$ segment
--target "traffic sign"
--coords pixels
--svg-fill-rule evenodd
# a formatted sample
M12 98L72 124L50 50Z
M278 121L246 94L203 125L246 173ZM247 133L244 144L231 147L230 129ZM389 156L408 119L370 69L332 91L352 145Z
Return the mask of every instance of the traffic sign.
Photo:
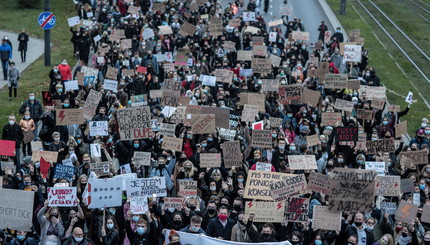
M39 15L38 20L38 24L41 28L45 30L49 30L53 28L55 25L56 21L56 17L50 12L43 12Z

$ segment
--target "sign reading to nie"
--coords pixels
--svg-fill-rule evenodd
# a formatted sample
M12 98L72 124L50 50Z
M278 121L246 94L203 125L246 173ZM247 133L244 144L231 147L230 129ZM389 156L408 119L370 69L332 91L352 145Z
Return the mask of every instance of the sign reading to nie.
M49 30L53 28L55 26L56 22L56 18L53 13L47 12L42 12L38 17L38 24L41 28L45 30Z

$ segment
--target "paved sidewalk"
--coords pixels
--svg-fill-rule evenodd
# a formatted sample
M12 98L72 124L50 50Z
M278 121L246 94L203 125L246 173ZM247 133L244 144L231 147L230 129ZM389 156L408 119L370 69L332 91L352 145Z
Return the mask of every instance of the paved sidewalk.
M8 36L9 40L11 40L13 48L12 59L16 64L17 68L22 72L33 62L41 56L44 52L44 40L35 38L30 35L28 44L27 49L26 63L22 63L20 53L18 50L19 43L17 39L19 34L4 31L0 30L0 36L1 40L6 34ZM0 85L0 89L7 85L7 81L4 81L1 76ZM0 74L2 74L2 69L0 65Z

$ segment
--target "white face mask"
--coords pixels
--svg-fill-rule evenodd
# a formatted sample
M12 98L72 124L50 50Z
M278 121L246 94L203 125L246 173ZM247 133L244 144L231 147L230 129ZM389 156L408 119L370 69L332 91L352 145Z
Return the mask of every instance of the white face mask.
M9 120L9 124L12 125L16 124L15 123L15 121L11 120Z
M427 126L427 123L421 123L421 127L424 128Z
M79 237L74 237L75 241L79 243L80 242L83 240L83 237L77 238Z

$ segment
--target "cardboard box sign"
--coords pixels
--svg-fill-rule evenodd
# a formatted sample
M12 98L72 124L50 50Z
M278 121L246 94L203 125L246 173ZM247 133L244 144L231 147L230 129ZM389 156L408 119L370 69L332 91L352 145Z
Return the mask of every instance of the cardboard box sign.
M241 153L239 141L227 141L223 143L222 142L221 147L223 155L224 165L225 168L230 168L234 166L242 166L242 163L243 157Z

